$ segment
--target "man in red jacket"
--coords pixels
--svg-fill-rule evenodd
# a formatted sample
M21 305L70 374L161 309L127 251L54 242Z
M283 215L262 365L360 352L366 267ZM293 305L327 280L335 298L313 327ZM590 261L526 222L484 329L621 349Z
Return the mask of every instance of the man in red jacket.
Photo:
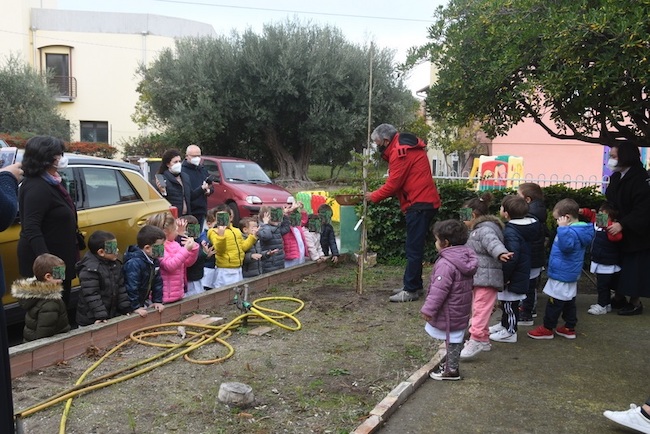
M411 133L399 133L393 125L381 124L372 132L371 137L381 153L383 159L388 162L389 175L385 184L377 190L366 194L366 198L373 202L378 202L392 196L396 196L400 203L400 207L406 218L406 233L405 250L407 263L403 278L403 287L393 291L394 295L389 298L391 302L416 301L423 294L422 265L425 240L441 202L432 174L424 142Z

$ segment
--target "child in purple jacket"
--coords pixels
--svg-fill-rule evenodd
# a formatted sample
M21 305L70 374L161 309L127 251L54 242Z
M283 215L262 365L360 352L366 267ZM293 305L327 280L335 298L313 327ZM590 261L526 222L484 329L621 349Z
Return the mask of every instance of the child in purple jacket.
M435 339L446 340L446 362L441 363L429 376L435 380L460 380L459 366L460 354L463 346L464 334L468 326L471 313L473 277L478 267L478 260L474 251L465 245L468 238L468 229L463 222L456 220L445 220L435 224L433 230L436 241L435 245L439 254L432 271L430 284L421 313L426 322L425 329L428 334Z

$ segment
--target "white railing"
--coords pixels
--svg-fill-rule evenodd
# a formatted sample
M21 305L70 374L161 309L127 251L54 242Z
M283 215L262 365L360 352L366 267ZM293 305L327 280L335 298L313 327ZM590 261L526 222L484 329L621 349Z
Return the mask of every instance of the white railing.
M575 177L568 175L561 176L554 174L547 176L542 174L535 177L531 174L527 174L523 177L491 178L470 177L468 171L458 174L450 171L450 175L439 175L433 176L437 183L471 183L476 189L498 189L515 188L521 183L534 182L543 187L560 184L566 185L567 187L577 189L594 186L598 188L601 192L605 190L609 182L609 177L604 175L601 179L595 176L586 177L579 175Z

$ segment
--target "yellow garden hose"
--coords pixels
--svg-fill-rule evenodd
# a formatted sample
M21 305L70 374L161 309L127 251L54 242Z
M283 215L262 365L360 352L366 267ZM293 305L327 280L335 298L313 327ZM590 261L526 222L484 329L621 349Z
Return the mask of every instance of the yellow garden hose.
M79 378L73 387L15 414L16 420L19 421L35 413L64 401L66 402L61 420L59 433L63 434L73 398L81 394L125 381L150 371L182 356L189 362L204 365L223 362L234 354L234 348L225 340L232 334L231 330L239 327L243 324L260 323L268 322L289 331L298 331L303 327L295 315L304 308L304 301L291 297L264 297L256 300L249 305L249 312L243 313L226 324L216 326L175 322L141 328L131 333L130 338L118 344L87 369ZM166 350L156 355L137 362L129 366L101 376L84 383L85 378L116 352L128 343L137 343L145 345L166 348ZM193 359L190 354L202 346L216 341L227 349L227 355L206 360ZM179 326L197 330L187 332L188 338L177 344L169 343L151 342L146 339L163 335L176 335ZM275 301L298 303L298 307L291 312L262 307L260 303ZM288 321L291 325L287 325L281 321Z

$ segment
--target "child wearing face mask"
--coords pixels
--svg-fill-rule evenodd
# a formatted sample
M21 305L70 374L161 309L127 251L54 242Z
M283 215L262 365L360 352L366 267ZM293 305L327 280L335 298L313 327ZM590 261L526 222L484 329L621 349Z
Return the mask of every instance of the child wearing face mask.
M161 192L165 192L165 197L171 205L176 207L178 211L177 216L182 215L192 214L191 203L194 200L206 194L202 186L193 189L189 175L182 171L182 158L180 153L177 149L172 149L167 151L163 154L161 164L158 173L164 177L165 185L161 185L156 178L156 185Z

